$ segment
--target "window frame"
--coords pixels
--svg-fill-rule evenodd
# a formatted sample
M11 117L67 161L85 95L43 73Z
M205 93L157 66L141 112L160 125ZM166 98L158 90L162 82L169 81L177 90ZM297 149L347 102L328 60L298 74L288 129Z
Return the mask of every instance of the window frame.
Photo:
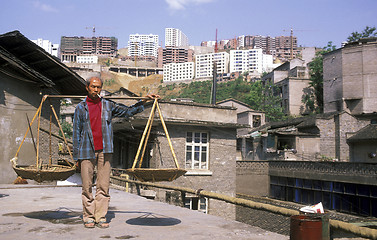
M185 197L184 206L184 207L189 209L192 210L198 211L207 214L208 212L208 198L204 197ZM197 201L197 204L194 205L196 205L198 209L193 209L193 201ZM205 208L206 209L201 209L201 205L204 204Z
M203 131L188 131L186 132L185 143L185 169L192 170L209 170L209 132ZM191 147L191 160L190 167L188 167L188 147ZM195 138L196 134L200 134L200 137L199 142L195 142ZM198 160L194 160L195 158L195 153L197 153L196 148L200 149L199 150L198 155ZM202 157L206 156L205 166L203 167L202 168L203 164ZM206 134L206 143L203 143L203 134ZM202 151L205 146L207 152L203 156L203 151ZM190 132L191 134L191 142L188 141L189 135ZM195 166L196 162L198 162L198 166L197 167Z

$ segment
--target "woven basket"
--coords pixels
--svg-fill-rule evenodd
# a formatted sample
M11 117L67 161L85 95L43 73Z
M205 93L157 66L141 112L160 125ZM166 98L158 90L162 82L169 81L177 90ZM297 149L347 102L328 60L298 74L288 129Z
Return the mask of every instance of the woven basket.
M21 165L13 166L14 171L21 177L25 179L29 179L34 180L40 183L41 182L46 181L65 180L69 177L75 173L76 169L71 167L59 165L51 165L43 164L40 169L37 169L35 165L25 166L26 165Z
M172 181L181 176L185 174L187 171L183 169L174 168L166 169L157 169L137 168L131 169L133 168L129 169L126 169L126 173L130 175L135 177L137 180L142 181L156 182L161 181Z

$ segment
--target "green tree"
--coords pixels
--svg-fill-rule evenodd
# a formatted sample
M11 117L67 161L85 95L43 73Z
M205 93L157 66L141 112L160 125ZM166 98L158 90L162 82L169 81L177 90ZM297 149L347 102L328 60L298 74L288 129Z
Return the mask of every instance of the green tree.
M287 118L281 105L282 98L276 93L279 91L276 86L268 82L264 84L260 81L258 81L251 84L251 88L249 93L245 102L249 105L255 110L261 111L265 112L268 121L279 121L286 120Z
M348 42L352 42L360 40L362 38L373 37L377 36L377 34L376 27L372 27L366 26L364 30L360 33L356 31L357 32L352 32L350 36L347 39Z
M63 131L66 138L71 139L73 135L73 128L72 124L65 121L63 121L62 123L61 121L61 126ZM63 137L62 133L60 132L62 131L59 131L59 135L62 137Z
M323 50L316 53L316 57L309 64L309 71L310 77L309 88L305 89L302 101L305 105L307 110L311 113L323 113L323 54L332 51L336 49L336 46L330 41L323 49Z

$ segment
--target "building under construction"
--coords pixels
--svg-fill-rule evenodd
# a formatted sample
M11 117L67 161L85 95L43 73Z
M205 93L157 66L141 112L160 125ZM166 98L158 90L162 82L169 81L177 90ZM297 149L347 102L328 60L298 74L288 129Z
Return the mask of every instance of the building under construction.
M76 62L78 56L84 56L93 55L101 57L115 57L117 54L117 46L118 40L114 37L93 37L89 38L85 37L71 37L61 36L61 50L60 57L61 61L72 62Z

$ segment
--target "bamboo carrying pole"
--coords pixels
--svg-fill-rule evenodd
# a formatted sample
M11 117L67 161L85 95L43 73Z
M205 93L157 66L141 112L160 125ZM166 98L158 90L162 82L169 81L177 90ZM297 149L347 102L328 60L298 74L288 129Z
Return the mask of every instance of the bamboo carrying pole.
M143 97L131 97L113 96L104 96L100 98L109 99L122 99L139 100L147 100L151 98ZM83 96L73 95L45 95L46 98L74 98L72 99L81 98L85 98L88 96L81 95Z
M49 98L84 98L88 96L69 95L44 95L42 98L42 100L31 122L30 123L28 128L15 155L15 158L17 158L22 145L23 145L24 142L28 133L31 128L31 126L36 118L40 112L43 104L46 99ZM144 100L148 100L151 98L141 97L125 97L116 96L112 97L103 97L101 98L108 99L125 99Z

